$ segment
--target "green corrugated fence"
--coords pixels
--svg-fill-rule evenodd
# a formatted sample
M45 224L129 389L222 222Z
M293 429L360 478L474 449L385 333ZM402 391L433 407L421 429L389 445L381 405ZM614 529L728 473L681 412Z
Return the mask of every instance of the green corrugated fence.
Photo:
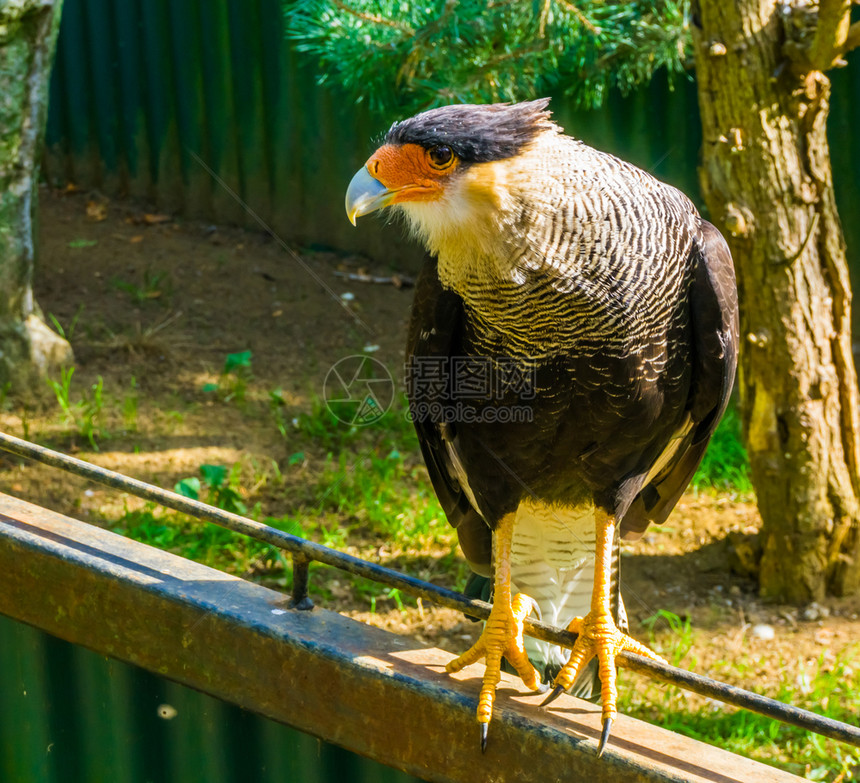
M281 0L66 0L52 84L45 171L50 181L68 181L115 196L125 195L154 204L161 210L219 222L248 222L244 210L192 156L194 152L278 232L291 241L358 247L367 251L380 250L373 232L364 232L359 239L343 215L343 190L377 126L333 95L314 88L316 74L283 42Z
M0 616L0 780L4 783L328 783L333 780L354 783L417 783L417 779L151 674L55 638L33 628Z
M373 149L373 142L395 117L375 115L363 106L350 105L336 90L319 88L314 63L294 50L284 38L282 0L66 0L51 93L45 169L48 179L142 200L161 210L209 220L252 224L241 205L192 157L196 153L264 220L288 241L307 245L318 244L365 252L383 260L418 259L418 250L399 241L397 231L382 232L380 221L365 221L355 230L343 216L343 194L350 177ZM557 118L572 135L627 158L697 197L696 169L701 141L695 86L691 80L678 79L672 92L661 79L626 99L616 95L599 111L571 111L559 97L553 103ZM860 150L852 142L851 128L860 127L860 56L854 56L848 68L836 73L831 130L839 202L854 260L853 267L860 272L860 223L852 217L860 211Z

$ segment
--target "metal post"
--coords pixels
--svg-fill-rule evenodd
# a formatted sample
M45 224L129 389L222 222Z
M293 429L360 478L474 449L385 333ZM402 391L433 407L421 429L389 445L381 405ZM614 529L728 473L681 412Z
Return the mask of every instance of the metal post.
M292 598L290 604L290 608L302 611L308 611L314 609L314 604L308 593L309 579L309 568L310 560L297 552L292 555L293 571Z

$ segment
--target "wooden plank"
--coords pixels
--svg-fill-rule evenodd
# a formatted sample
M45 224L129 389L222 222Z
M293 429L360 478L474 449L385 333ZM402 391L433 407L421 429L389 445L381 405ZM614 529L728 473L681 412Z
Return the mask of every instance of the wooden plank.
M525 694L516 679L503 676L487 754L480 752L474 709L483 667L475 664L453 678L443 671L452 654L356 622L320 608L306 613L288 609L284 595L5 495L0 495L0 612L97 651L137 665L398 768L434 781L548 781L578 779L593 781L697 781L715 783L778 783L800 778L621 715L602 760L594 755L600 728L599 707L563 695L548 712L537 708L542 697Z

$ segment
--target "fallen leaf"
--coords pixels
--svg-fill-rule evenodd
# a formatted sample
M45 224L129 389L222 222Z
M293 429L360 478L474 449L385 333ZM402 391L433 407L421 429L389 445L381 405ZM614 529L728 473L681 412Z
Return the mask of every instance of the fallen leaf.
M88 219L94 222L99 222L104 221L107 217L107 203L93 200L87 201L86 210L86 215Z
M172 218L170 215L161 214L145 213L142 219L145 224L150 225L156 225L171 222Z
M136 235L129 238L129 242L132 243L138 243L142 242L144 238L143 235Z

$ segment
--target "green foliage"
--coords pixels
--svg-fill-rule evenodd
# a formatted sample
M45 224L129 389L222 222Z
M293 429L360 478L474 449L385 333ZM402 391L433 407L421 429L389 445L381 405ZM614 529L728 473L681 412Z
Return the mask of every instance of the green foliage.
M102 377L98 376L97 381L91 385L89 392L84 392L78 401L72 401L71 389L74 367L61 368L60 380L47 379L47 383L53 392L67 424L74 425L78 432L87 439L90 445L95 450L99 450L95 438L102 433L97 426L97 421L100 417L104 406Z
M402 595L400 590L396 588L389 588L382 593L382 597L384 598L393 600L396 606L403 616L407 614ZM374 614L376 611L376 604L379 596L375 595L370 595L370 611Z
M48 314L48 317L54 327L55 331L64 339L71 342L79 319L85 307L85 304L80 304L70 322L68 327L64 328L55 315L51 313Z
M239 488L239 474L241 466L237 464L230 470L226 466L204 464L199 467L200 477L189 477L181 480L175 485L174 489L177 493L194 500L199 500L203 499L210 504L227 511L239 514L247 514L247 508L242 499L242 495Z
M298 432L315 443L329 449L340 449L356 441L364 428L346 424L335 416L329 405L319 398L314 398L311 403L311 413L301 413L295 418L294 427ZM390 417L386 416L377 424L381 426L391 422ZM373 432L377 430L375 424Z
M71 393L71 382L75 367L62 367L59 381L48 379L47 383L54 393L57 401L68 423L74 423L74 415L72 410Z
M203 523L178 513L159 510L152 504L147 504L144 508L126 512L119 521L115 531L134 539L231 572L241 571L255 557L279 557L278 553L271 546L244 538L216 525Z
M298 415L290 425L290 443L304 449L287 454L280 468L275 464L265 476L256 465L249 473L247 460L229 467L221 465L201 465L197 475L182 478L174 487L177 493L241 514L247 514L248 497L264 485L278 500L279 514L265 516L266 525L340 549L357 546L362 556L384 549L406 557L442 551L441 561L451 576L451 585L465 577L466 566L456 554L455 534L446 521L419 460L415 433L403 410L394 410L372 425L354 428L330 416L323 401L315 400L310 413ZM126 512L117 523L118 532L218 568L265 580L267 584L288 589L291 577L288 559L269 545L237 535L179 513L147 504L144 508ZM326 568L317 569L310 585L311 594L320 601L348 595L376 612L383 604L403 612L416 605L415 599L383 585ZM274 395L286 421L287 405L280 395ZM250 513L255 518L263 518L259 504ZM329 451L325 457L315 457L321 445Z
M172 285L167 273L145 270L142 285L116 278L111 281L113 287L127 294L134 304L140 305L145 302L161 298L164 294L168 295L172 293Z
M269 393L269 411L279 433L284 440L288 440L289 434L289 428L287 410L287 403L283 395L283 391L280 387L273 390ZM297 464L291 461L290 464Z
M318 509L322 513L333 513L351 518L354 522L406 544L412 539L430 535L438 524L445 525L444 516L432 491L426 484L424 468L413 460L407 460L401 452L394 448L386 451L388 444L384 439L379 445L364 450L356 456L342 452L337 460L329 457L322 478Z
M412 424L404 414L406 403L403 398L395 402L393 409L371 425L363 426L350 425L335 417L323 400L313 399L310 413L301 413L292 421L291 440L308 441L308 447L322 447L328 452L321 471L314 475L315 486L309 496L308 508L312 517L336 516L339 521L340 535L352 525L374 533L382 533L406 547L417 537L432 537L441 528L446 531L447 525L420 460L417 438ZM274 391L269 401L282 435L286 428L283 398ZM289 467L301 469L307 459L305 450L291 453L287 461Z
M819 781L850 780L860 771L860 755L857 750L814 734L753 713L709 700L699 707L693 707L685 691L677 687L636 677L636 682L619 688L619 710L671 730ZM854 723L860 707L860 668L857 664L860 647L855 646L828 664L823 653L807 675L794 664L780 667L778 685L766 694L772 698L845 722ZM663 610L645 621L651 636L651 645L676 666L696 670L699 662L690 656L696 637L688 619ZM707 674L721 680L749 685L761 665L759 657L749 653L717 662Z
M733 490L743 493L753 492L748 455L742 441L740 417L735 406L730 405L713 436L704 458L691 483L691 487L698 490L708 488L724 490Z
M663 653L672 665L680 666L682 661L689 653L693 645L694 637L689 616L682 618L670 611L661 609L641 623L649 630L652 648L658 646L654 636L658 630L664 630L668 628L672 636L672 642Z
M246 351L228 354L225 359L223 374L229 374L231 373L238 374L242 372L250 372L251 366L252 350L244 350Z
M244 404L248 383L253 377L251 362L252 358L252 350L246 350L241 352L226 354L223 370L218 383L207 383L203 385L203 391L207 393L217 393L225 403L233 401L240 405Z
M183 496L195 500L199 500L202 486L199 478L195 477L188 477L181 480L174 485L174 491Z
M403 112L456 102L517 101L560 89L583 105L599 105L612 85L626 91L649 80L660 67L674 73L683 69L686 53L688 0L636 0L629 2L546 0L542 2L487 2L476 0L442 0L412 4L398 0L302 0L286 5L287 33L301 49L319 60L320 83L332 82L345 88L358 102L368 101L372 107Z

